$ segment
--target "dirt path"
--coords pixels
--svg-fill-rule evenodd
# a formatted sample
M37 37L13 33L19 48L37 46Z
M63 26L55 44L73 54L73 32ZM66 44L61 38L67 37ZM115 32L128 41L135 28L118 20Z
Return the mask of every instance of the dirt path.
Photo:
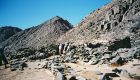
M65 65L67 65L74 69L76 73L76 75L85 77L86 78L92 80L99 80L101 76L97 75L96 76L96 72L99 72L100 74L100 72L104 74L106 73L110 73L111 72L112 74L112 70L116 68L123 69L125 69L132 74L137 74L135 75L140 76L140 66L133 66L133 64L137 64L140 65L140 61L136 60L132 61L134 62L129 62L128 64L121 66L116 67L112 67L106 64L100 65L96 64L98 65L89 65L88 63L84 63L79 61L79 63L78 64L70 63L65 63ZM122 77L124 76L119 76L121 77L114 77L113 80L121 80L119 79L124 80L131 80L133 79ZM133 80L135 80L134 78Z
M30 64L28 68L24 68L26 69L22 71L17 70L15 71L10 71L10 68L5 69L2 67L0 67L1 68L0 71L0 80L54 80L54 76L53 75L49 70L45 69L37 69L35 66L39 63L33 62L31 62L27 64Z

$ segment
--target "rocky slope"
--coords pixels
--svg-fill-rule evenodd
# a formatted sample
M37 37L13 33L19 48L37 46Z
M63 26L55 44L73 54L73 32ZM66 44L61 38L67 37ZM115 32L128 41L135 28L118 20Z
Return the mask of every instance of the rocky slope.
M0 27L0 43L4 41L12 36L17 33L23 30L20 29L15 27L9 26L3 26L5 27Z
M3 47L6 46L5 49L5 51L12 52L22 48L31 48L38 49L42 47L45 47L51 44L55 44L56 40L63 34L67 31L72 28L71 24L68 21L64 20L58 16L55 17L37 26L33 27L30 28L20 32L14 35L7 40L0 44L2 48Z
M105 44L109 42L115 41L121 39L123 39L127 37L131 39L130 40L132 46L136 46L136 45L140 44L139 38L140 32L140 1L138 0L113 0L112 2L95 11L94 11L89 15L83 19L80 23L75 26L76 27L72 29L65 34L59 38L58 42L61 43L68 42L72 42L76 44L82 44L87 42L96 43L105 43Z
M9 55L7 59L10 59L10 70L13 71L19 70L24 71L21 78L18 76L12 75L5 71L6 69L2 70L2 79L9 78L13 80L14 79L10 77L13 76L18 80L27 76L31 79L38 79L38 75L33 78L29 77L36 75L45 74L44 72L40 72L43 68L45 72L46 69L50 70L51 74L47 71L48 78L45 79L51 80L52 77L57 80L65 80L63 79L72 80L140 80L140 41L140 0L113 0L112 2L93 12L80 22L75 28L71 29L72 27L68 22L57 16L50 20L42 24L20 32L10 38L1 44L0 45L5 46L5 51L20 50L15 54ZM52 56L49 54L53 54L57 53L58 47L52 49L53 45L50 48L46 47L50 44L57 44L60 43L65 43L60 53L63 53L60 55L56 55ZM29 48L33 48L37 49L45 46L41 50L27 49ZM79 45L68 44L71 42ZM30 72L34 74L24 74ZM38 69L39 74L35 73ZM7 74L8 76L4 75ZM44 75L43 76L42 80L44 77Z

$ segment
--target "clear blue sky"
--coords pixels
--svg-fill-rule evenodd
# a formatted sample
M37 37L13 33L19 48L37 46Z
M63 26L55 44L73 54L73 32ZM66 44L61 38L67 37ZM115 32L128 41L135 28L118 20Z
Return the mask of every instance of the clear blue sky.
M76 24L87 15L94 10L101 7L102 6L111 1L112 0L0 0L0 26L6 26L4 25L15 26L24 29L34 26L35 26L45 21L50 19L55 16L59 16L63 18L68 20L68 21L74 25Z

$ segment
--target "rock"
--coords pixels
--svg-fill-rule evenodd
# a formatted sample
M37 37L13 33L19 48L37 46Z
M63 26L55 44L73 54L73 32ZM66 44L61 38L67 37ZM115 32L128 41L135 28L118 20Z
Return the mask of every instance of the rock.
M121 70L120 76L124 77L129 78L131 77L129 72L126 70Z
M45 53L36 52L36 58L39 59L44 59L46 55L45 54Z
M120 65L118 64L122 65L124 62L124 60L119 56L117 56L111 60L110 61L111 64L117 64Z
M17 64L10 64L10 70L13 71L17 70L18 66Z
M121 13L120 12L120 6L117 5L113 7L114 13L115 14Z
M99 71L94 71L96 75L103 75L103 73Z
M63 54L64 44L59 44L59 55Z
M27 58L23 57L21 60L25 62L29 61L28 60Z
M66 78L63 73L59 72L57 72L57 77L56 75L57 80L66 80Z
M92 65L94 65L98 63L99 61L99 59L95 57L92 57L92 58L88 63Z
M121 73L121 69L116 68L112 70L114 72L120 74Z
M69 76L68 75L67 80L77 80L76 77L77 76L71 76L73 75Z
M111 27L111 23L107 23L106 25L105 23L104 30L109 30L107 31L111 30L112 26Z
M65 43L64 45L63 54L66 54L67 52L67 48L68 50L69 43Z
M93 48L91 49L96 48L97 48L103 45L101 43L91 44L93 43L88 43L87 46L89 48Z
M125 58L129 59L127 60L136 59L140 59L140 47L135 47L131 49L128 51L128 55L127 53Z
M90 61L86 58L84 58L84 62L88 62Z
M76 79L77 80L87 80L87 79L81 76L77 76Z
M111 23L112 28L114 25L114 27L118 25L118 23L119 22L115 21Z
M43 69L43 68L47 69L48 67L48 62L42 62L38 64L37 67L39 69Z
M101 77L102 78L98 80L112 80L112 77L120 77L115 73L106 73Z
M131 74L131 78L135 79L136 80L140 80L140 76L137 74Z
M119 55L120 57L125 58L126 57L126 53L127 55L130 49L128 48L121 48L119 49L113 53L112 52L112 57L115 57Z
M135 1L133 0L126 0L126 3L127 1L130 5L131 4Z
M108 14L107 13L105 18L108 22L109 21L111 20L111 16Z
M131 48L130 38L127 37L121 40L117 40L113 42L113 45L112 43L109 47L108 45L108 50L111 51L115 51L120 48Z
M111 59L111 55L109 54L104 54L102 58L103 59Z
M24 70L24 67L27 67L27 64L23 61L21 61L19 65L19 70Z
M10 70L13 71L18 70L16 69L23 70L25 69L23 68L28 66L27 65L24 61L14 60L10 63Z

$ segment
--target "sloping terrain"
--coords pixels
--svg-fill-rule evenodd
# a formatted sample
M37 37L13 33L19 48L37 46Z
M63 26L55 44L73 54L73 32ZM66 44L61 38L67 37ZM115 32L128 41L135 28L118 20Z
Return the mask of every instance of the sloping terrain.
M16 34L0 44L1 47L5 47L4 50L15 53L15 55L9 55L8 58L10 62L10 68L4 69L3 70L4 66L0 67L0 76L2 80L21 80L19 79L36 80L40 79L43 80L140 80L140 22L140 0L113 0L112 2L95 11L94 11L73 28L67 21L57 16L48 21L45 22L35 27L30 28L20 32ZM54 46L50 44L57 44L59 43L66 43L62 44L60 53L58 53L62 55L54 55L59 52L54 50L58 50L58 46ZM48 48L48 45L52 46ZM52 54L53 55L49 55L49 53ZM38 49L40 50L33 50Z
M0 43L4 41L15 34L23 30L20 29L15 27L9 26L3 26L5 27L0 27Z
M63 34L67 31L72 28L71 24L68 21L64 20L61 18L57 16L37 26L33 27L30 28L20 32L14 35L7 40L0 44L1 47L6 46L5 51L9 51L12 52L22 48L31 48L38 49L42 47L45 47L51 44L55 44L56 40Z
M139 38L140 22L140 1L138 0L113 0L112 2L95 11L94 11L89 15L83 19L80 23L75 26L76 27L72 29L62 36L60 37L58 41L59 43L70 42L77 44L82 44L87 42L96 43L108 43L108 42L120 39L124 39L125 37L129 37L131 40L131 44L133 45L140 44Z

